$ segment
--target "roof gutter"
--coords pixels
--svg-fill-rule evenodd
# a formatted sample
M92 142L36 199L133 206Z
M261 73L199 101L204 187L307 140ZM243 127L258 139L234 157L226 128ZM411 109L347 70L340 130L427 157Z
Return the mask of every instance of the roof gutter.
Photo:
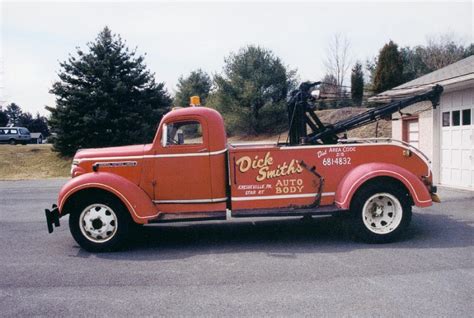
M474 73L470 73L459 77L438 81L439 82L423 84L412 87L404 88L396 88L383 92L368 99L369 102L381 103L385 103L394 101L402 98L406 98L426 91L430 89L437 84L441 85L444 89L444 93L449 92L455 91L467 88L474 86Z

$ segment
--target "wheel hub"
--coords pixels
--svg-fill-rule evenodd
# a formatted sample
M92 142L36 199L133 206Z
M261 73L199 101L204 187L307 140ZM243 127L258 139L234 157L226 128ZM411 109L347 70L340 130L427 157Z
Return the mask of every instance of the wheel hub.
M362 210L363 221L366 227L371 231L378 234L387 234L395 230L399 225L401 221L403 211L400 202L396 197L389 193L379 193L370 197L366 202Z
M375 204L374 203L374 208L375 208L373 212L373 216L376 217L378 217L382 215L383 213L383 206L382 206Z
M98 204L93 204L85 208L81 214L79 219L81 232L89 240L96 243L103 243L111 239L115 234L117 230L117 217L114 211L109 207L105 205L96 203Z
M103 227L103 223L100 218L98 218L93 220L92 219L92 224L93 228L97 230L102 228Z

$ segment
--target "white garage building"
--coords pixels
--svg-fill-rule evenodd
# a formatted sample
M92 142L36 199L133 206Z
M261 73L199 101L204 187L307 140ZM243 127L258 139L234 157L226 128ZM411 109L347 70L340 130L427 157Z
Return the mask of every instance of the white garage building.
M403 116L393 115L399 119L392 122L392 138L408 142L423 151L432 161L433 177L436 184L463 189L474 190L474 55L462 60L375 96L370 100L379 101L383 100L388 101L411 96L419 92L425 91L430 87L436 84L442 85L444 90L440 100L440 105L435 109L431 109L431 102L421 102L402 110Z

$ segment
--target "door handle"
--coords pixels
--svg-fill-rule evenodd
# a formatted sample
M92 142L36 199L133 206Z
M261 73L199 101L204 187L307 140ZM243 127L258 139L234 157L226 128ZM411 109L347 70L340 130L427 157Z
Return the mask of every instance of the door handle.
M197 152L199 153L208 152L208 149L206 148L204 149L202 149Z

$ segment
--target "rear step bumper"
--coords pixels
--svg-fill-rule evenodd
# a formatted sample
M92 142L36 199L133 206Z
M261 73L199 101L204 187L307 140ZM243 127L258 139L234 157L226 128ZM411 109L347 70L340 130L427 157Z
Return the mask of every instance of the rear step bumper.
M54 203L51 209L52 210L46 209L45 208L45 213L48 231L50 233L52 233L54 229L54 227L59 227L60 225L59 216L59 212L58 208Z

